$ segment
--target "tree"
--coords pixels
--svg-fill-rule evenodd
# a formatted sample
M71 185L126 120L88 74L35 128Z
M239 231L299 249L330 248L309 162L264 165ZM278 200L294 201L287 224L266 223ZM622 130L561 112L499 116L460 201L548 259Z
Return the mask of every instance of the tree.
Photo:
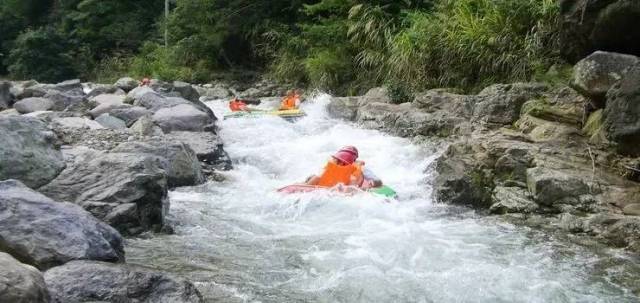
M45 27L35 30L28 30L20 35L15 41L14 46L5 62L7 65L11 76L17 79L35 79L39 81L55 82L64 80L75 77L75 72L73 68L73 60L68 54L69 48L63 35L60 34L50 27Z

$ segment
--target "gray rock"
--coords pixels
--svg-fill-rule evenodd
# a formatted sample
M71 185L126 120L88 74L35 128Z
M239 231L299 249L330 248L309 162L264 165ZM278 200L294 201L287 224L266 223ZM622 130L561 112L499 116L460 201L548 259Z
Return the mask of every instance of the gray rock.
M632 156L636 156L640 155L640 122L640 64L636 64L628 72L618 84L610 90L607 96L607 105L603 113L604 119L603 128L605 129L606 137L617 145L618 152Z
M521 188L515 187L503 187L499 186L494 189L492 199L493 203L490 208L489 211L494 214L519 213L534 213L539 207L529 196L527 191Z
M56 118L52 120L52 127L55 129L103 129L104 127L99 123L93 120L88 119L83 117L65 117L63 118Z
M527 185L529 190L533 195L536 202L543 205L550 206L556 203L571 203L564 198L576 199L575 203L578 203L577 197L590 193L590 188L581 178L559 171L541 167L527 169Z
M187 104L181 104L175 106L158 110L153 116L153 121L166 133L174 131L211 131L215 129L214 121L208 114L197 109L195 106Z
M168 98L163 96L158 93L154 92L146 93L135 100L133 104L135 106L143 107L151 111L155 112L159 110L164 108L168 108L182 104L190 105L192 103L187 100L182 98L176 97L172 97Z
M28 188L18 181L14 180L0 181L0 239L0 247L21 261L34 266L42 270L65 263L71 260L98 260L114 262L124 262L123 240L116 230L98 220L78 206L69 203L57 202L43 195Z
M112 85L98 84L90 90L86 97L89 98L104 94L121 95L125 96L126 92L120 88L114 85Z
M9 109L5 109L7 110L0 111L0 116L18 116L21 114L17 112L18 111L12 108L11 108Z
M331 117L340 119L348 121L355 121L357 116L358 109L359 107L360 97L333 97L330 102L327 106L327 111Z
M128 104L123 103L124 99L122 95L106 94L102 94L104 95L99 95L90 99L90 101L93 105L93 107L89 113L94 119L101 115L109 112L114 109L119 108L123 108L132 107Z
M626 205L623 209L623 212L625 215L640 216L640 203L634 203Z
M572 86L579 92L593 101L597 108L604 108L606 94L612 86L622 78L629 68L640 61L640 58L635 56L608 52L597 51L578 62L574 67L574 72L572 82Z
M174 81L173 84L173 91L177 92L184 98L190 101L194 102L198 102L200 97L200 95L195 88L193 88L191 84L184 82L178 81Z
M486 172L479 168L484 164L473 157L475 153L473 145L462 142L449 145L445 153L436 160L435 169L437 173L434 184L434 197L437 202L444 203L473 206L479 208L485 208L491 205L491 200L492 186L491 179Z
M51 87L55 90L69 94L84 95L84 92L81 81L78 79L72 79L74 80L70 80L64 81L56 84Z
M39 97L29 98L23 99L15 103L14 107L19 113L24 114L39 111L45 111L49 110L53 108L54 104L51 100Z
M191 282L181 279L173 278L167 274L150 270L138 266L87 261L73 261L62 266L56 267L45 272L44 277L54 302L58 303L99 301L116 302L161 303L186 302L203 302L202 296Z
M0 272L0 302L23 303L47 303L51 301L49 293L42 274L34 267L20 263L10 255L0 252L0 268L3 268Z
M13 179L18 179L30 187L36 188L47 183L58 175L65 167L61 152L54 146L55 134L41 121L35 118L15 116L0 117L0 162L0 180Z
M199 94L207 100L211 100L224 99L229 98L232 94L230 90L225 86L221 85L215 85L217 86L210 87L206 87L202 88L199 90Z
M147 86L139 86L128 92L125 98L125 103L133 104L137 100L144 95L148 93L154 93L155 91L151 88Z
M619 220L606 229L606 230L601 236L609 242L609 244L619 247L633 247L639 253L640 246L638 246L638 242L640 242L638 235L640 232L640 218L633 216L629 216Z
M474 96L455 94L446 89L434 89L422 93L416 94L414 98L413 103L419 108L429 113L432 113L440 111L445 111L450 114L459 117L470 118L473 111L473 105L475 102Z
M368 103L392 103L389 92L388 88L384 87L377 87L370 89L361 99L361 105Z
M99 123L104 127L110 129L123 129L127 128L126 122L122 120L107 113L106 113L99 116L94 120Z
M70 95L62 92L56 91L50 91L43 97L53 102L53 107L52 105L51 110L56 111L63 111L70 107L74 107L82 103L86 100L84 96L76 95Z
M570 62L576 62L593 52L597 50L604 50L629 54L640 55L640 30L636 26L636 22L640 14L640 2L632 0L560 0L560 24L559 39L560 45L559 49L562 55Z
M167 172L168 187L191 186L198 185L203 183L204 179L199 161L194 151L187 145L183 143L173 143L170 141L149 141L147 142L129 142L123 143L116 147L112 152L121 153L139 153L148 154L154 157L159 165Z
M498 84L490 86L481 91L476 97L476 101L472 117L473 121L485 124L510 125L519 119L522 106L528 100L540 97L542 93L546 91L546 86L535 83L516 83L512 84Z
M222 142L216 134L209 132L192 132L176 131L165 135L168 141L181 142L191 147L196 154L198 160L211 165L221 170L228 170L232 168L232 163L230 157L224 150Z
M11 83L6 81L0 81L0 111L10 108L13 103L13 97L11 93Z
M84 154L77 155L74 162L70 164L58 177L40 189L42 193L57 200L64 201L70 201L80 205L98 218L110 224L124 234L137 234L146 230L152 230L159 231L163 226L169 203L167 196L167 174L158 164L155 158L145 154L115 153L88 151Z
M129 107L117 108L113 109L108 113L112 116L118 118L126 122L127 127L129 127L135 123L140 117L153 115L153 112L150 111L143 107L133 106L134 107Z
M132 78L128 77L124 77L117 80L114 86L119 88L126 92L128 92L134 89L139 86L139 85L138 81Z
M54 90L54 85L48 84L40 84L34 81L34 82L25 83L22 89L16 97L19 99L29 98L36 97L42 97L46 95L49 91Z
M161 128L155 124L151 117L147 116L144 116L140 118L130 127L130 131L135 134L142 136L161 136L164 134Z

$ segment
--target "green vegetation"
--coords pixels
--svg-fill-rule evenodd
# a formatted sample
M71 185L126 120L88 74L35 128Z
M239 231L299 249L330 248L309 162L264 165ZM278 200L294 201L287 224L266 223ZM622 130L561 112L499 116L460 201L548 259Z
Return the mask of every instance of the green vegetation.
M9 73L11 77L53 81L75 76L95 80L111 80L125 74L200 82L211 80L224 71L243 69L268 73L280 80L341 93L359 93L374 85L387 84L399 101L413 92L434 87L454 87L470 90L495 82L508 82L555 76L546 73L550 66L560 62L557 44L558 3L554 0L289 0L284 1L198 0L173 0L169 18L164 20L163 1L89 0L50 1L0 0L0 24L4 32L0 40L0 74ZM164 47L164 25L169 31L169 48Z

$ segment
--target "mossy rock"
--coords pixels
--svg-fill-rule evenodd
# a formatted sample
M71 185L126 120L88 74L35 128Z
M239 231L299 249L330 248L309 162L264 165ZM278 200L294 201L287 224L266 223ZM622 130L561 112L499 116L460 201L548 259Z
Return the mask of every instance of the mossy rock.
M582 130L585 135L589 137L589 142L593 144L599 144L606 143L607 141L604 130L603 125L603 108L590 114Z
M520 115L528 114L534 117L549 121L575 125L579 125L581 121L581 115L578 111L577 113L574 104L552 104L545 98L529 100L524 104Z

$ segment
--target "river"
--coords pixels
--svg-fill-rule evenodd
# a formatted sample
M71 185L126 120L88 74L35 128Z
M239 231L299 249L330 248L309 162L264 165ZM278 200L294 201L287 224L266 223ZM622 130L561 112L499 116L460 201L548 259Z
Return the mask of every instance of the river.
M327 116L325 108L330 96L319 95L303 106L308 116L293 123L274 117L219 120L226 149L234 160L235 169L225 173L226 181L172 191L170 221L175 227L175 235L157 235L127 240L127 261L177 274L193 281L208 302L638 302L640 269L635 260L616 249L593 249L573 244L544 233L478 215L469 209L437 204L432 201L429 183L433 176L430 166L438 153L432 147L332 119ZM326 192L286 195L275 192L278 187L303 180L320 169L331 154L344 145L356 145L360 151L360 159L387 183L399 192L399 198L392 202L370 194L348 196ZM218 117L228 112L225 101L208 102ZM274 106L274 102L264 102L263 108Z

